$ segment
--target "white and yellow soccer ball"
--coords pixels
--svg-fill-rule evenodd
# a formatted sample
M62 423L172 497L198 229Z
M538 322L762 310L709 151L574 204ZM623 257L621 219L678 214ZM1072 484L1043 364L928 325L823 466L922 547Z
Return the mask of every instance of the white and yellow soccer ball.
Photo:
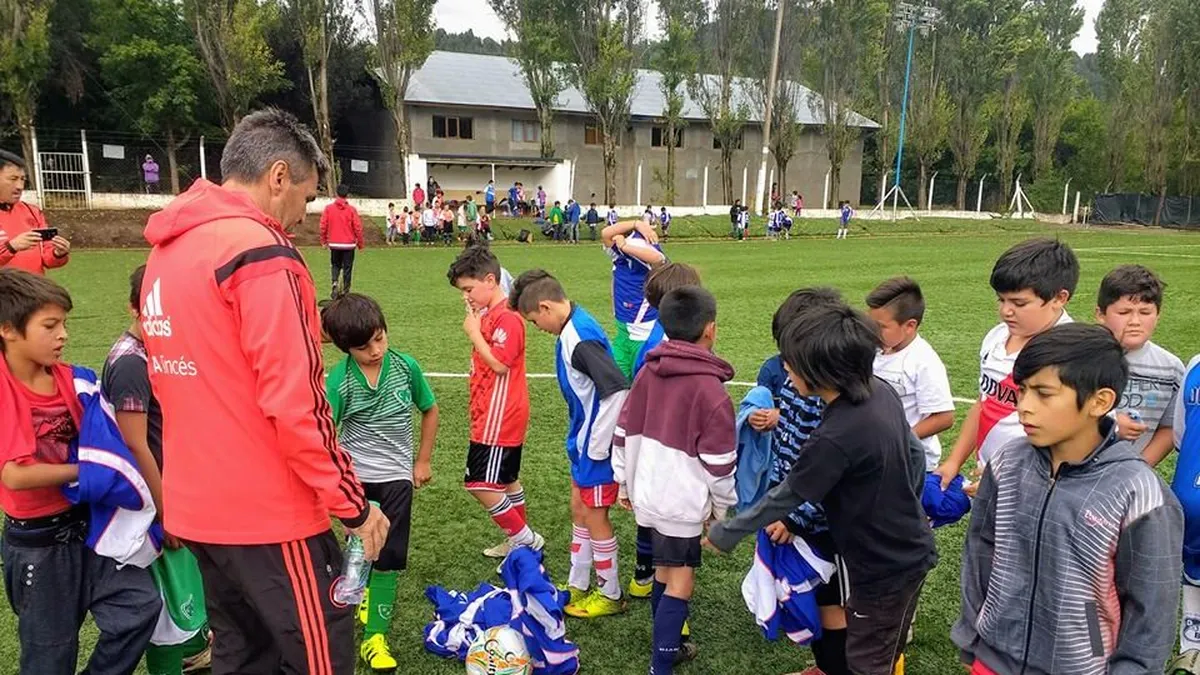
M508 626L498 626L489 629L478 636L470 646L465 662L467 675L531 675L533 671L531 659L523 635Z

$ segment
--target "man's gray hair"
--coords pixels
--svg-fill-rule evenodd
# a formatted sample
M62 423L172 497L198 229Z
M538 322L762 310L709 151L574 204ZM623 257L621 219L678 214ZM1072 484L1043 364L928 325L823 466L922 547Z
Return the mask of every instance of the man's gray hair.
M266 108L246 115L238 122L224 148L221 161L222 179L252 183L257 182L277 160L287 162L296 181L306 180L314 168L318 171L318 180L322 180L329 170L329 163L311 132L290 113L274 108Z

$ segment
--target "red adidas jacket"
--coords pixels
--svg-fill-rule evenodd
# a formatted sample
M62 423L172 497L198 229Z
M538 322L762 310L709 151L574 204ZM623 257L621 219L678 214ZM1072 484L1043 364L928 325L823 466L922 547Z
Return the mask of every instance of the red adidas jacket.
M42 229L48 227L42 211L31 204L19 201L7 209L0 209L0 267L11 267L24 270L36 274L43 274L45 269L61 267L68 262L69 256L60 257L55 254L54 249L48 242L42 242L29 249L14 253L6 244L9 240L33 229Z
M353 528L366 520L368 504L347 453L339 446L325 391L315 286L302 257L283 232L282 226L258 209L248 196L199 179L191 188L150 219L144 235L152 246L142 289L141 319L153 391L163 409L164 523L169 533L199 543L248 545L298 540L329 530L331 513Z
M324 209L320 222L320 244L331 248L342 249L364 248L363 228L360 216L356 209L343 198L338 197Z

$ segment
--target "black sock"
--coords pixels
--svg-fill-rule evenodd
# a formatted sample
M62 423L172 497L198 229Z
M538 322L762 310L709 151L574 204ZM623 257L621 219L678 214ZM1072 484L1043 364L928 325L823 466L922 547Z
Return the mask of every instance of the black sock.
M846 658L846 629L835 630L824 629L821 638L810 645L817 665L825 675L850 675Z
M654 577L654 571L651 528L638 526L636 541L636 562L634 578L640 582L646 582Z

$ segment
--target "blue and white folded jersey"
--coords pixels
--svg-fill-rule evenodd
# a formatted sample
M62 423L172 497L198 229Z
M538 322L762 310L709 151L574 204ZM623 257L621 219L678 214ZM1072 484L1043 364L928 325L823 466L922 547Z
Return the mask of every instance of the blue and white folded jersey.
M99 555L115 560L120 568L126 564L146 569L160 554L163 532L156 520L156 510L149 488L139 470L135 459L119 432L111 404L103 398L96 374L88 368L72 366L75 391L83 411L79 426L79 434L70 447L70 462L79 464L79 479L61 489L72 504L86 504L89 508L89 525L86 544Z
M1184 578L1189 585L1200 586L1200 354L1188 363L1176 401L1172 430L1178 453L1177 464L1171 486L1182 507L1184 516L1183 563Z
M427 587L426 596L434 605L434 620L425 627L424 642L426 650L439 656L465 661L471 643L482 633L495 626L507 625L522 634L531 657L534 673L540 675L572 675L579 671L579 651L577 646L566 638L564 607L570 595L560 591L553 584L541 563L542 553L526 547L518 547L511 552L502 564L501 576L507 587L500 588L484 583L469 593L450 591L438 586Z
M645 282L651 270L651 265L635 257L623 253L614 244L608 251L613 263L613 291L614 313L617 321L629 325L631 338L635 341L643 341L647 338L652 327L651 323L657 319L657 311L646 301L644 292ZM661 254L661 249L657 244L652 245L635 232L626 237L626 247L652 247Z
M615 362L607 336L595 319L581 307L573 304L571 314L556 343L556 367L557 379L568 409L568 424L566 448L574 482L581 487L593 487L614 482L611 460L612 437L630 384Z
M820 638L822 630L815 590L829 580L835 570L834 562L824 558L801 537L797 536L788 544L774 544L764 530L758 530L753 563L742 584L742 594L747 606L768 640L776 641L781 630L794 642L803 645Z

